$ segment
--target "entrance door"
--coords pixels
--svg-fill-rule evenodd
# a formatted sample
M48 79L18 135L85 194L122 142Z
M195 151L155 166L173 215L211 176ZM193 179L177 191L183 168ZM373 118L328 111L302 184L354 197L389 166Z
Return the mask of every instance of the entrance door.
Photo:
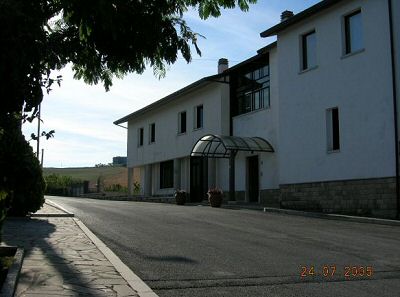
M259 167L258 156L252 156L247 158L247 175L248 179L247 186L248 187L247 191L249 199L249 202L258 202L259 200Z
M206 194L208 190L208 159L205 157L190 157L190 198L191 202L200 202L206 198Z

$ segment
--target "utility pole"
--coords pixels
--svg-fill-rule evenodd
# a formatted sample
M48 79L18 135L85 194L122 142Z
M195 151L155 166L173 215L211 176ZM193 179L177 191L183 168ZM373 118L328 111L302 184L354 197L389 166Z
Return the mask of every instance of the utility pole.
M41 164L40 162L42 169L43 167L43 162L44 154L44 150L42 147L41 154Z
M39 152L40 136L40 130L41 114L41 104L39 104L38 119L37 137L37 157L39 160Z

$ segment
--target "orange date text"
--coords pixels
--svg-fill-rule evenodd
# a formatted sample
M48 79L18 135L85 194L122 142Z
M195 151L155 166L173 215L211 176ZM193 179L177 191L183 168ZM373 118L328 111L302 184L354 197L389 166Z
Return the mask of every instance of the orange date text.
M336 265L327 265L319 266L309 265L305 265L300 267L300 277L303 278L318 276L321 276L327 278L338 276L341 276L347 279L351 278L360 277L373 277L373 266L350 265L342 266L340 267Z

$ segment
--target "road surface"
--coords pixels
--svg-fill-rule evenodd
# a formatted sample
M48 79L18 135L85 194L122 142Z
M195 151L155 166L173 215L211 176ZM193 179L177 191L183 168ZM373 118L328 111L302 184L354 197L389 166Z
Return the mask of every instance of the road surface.
M400 227L319 219L269 213L251 210L216 209L205 206L185 206L140 202L125 202L63 197L47 197L72 212L106 244L140 277L161 297L198 296L324 296L381 296L400 297Z

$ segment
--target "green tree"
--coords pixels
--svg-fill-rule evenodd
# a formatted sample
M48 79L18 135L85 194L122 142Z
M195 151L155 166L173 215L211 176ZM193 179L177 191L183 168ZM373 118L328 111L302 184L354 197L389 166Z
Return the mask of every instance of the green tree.
M3 202L0 203L0 214L4 212L5 208L9 208L9 213L14 215L23 216L30 212L35 212L44 204L44 196L45 183L42 174L42 169L37 158L35 156L31 147L22 134L18 125L12 120L7 123L7 127L0 136L0 175L2 178L0 192L3 196ZM5 217L1 216L0 220ZM7 200L4 199L7 195Z
M51 71L63 68L66 64L71 63L76 77L90 84L103 83L107 91L112 84L113 76L121 77L129 72L143 73L147 65L153 68L155 74L161 76L165 73L165 66L176 62L179 51L188 63L191 59L190 45L193 44L198 53L197 41L198 35L189 28L184 19L184 13L190 8L196 7L201 18L206 19L211 16L219 17L222 8L233 8L237 5L244 11L248 10L250 4L257 0L129 0L0 0L0 79L1 113L32 112L36 115L38 105L43 99L42 87L49 91L54 82L60 82L61 77L51 77Z
M113 76L121 77L130 72L142 73L146 67L151 67L156 75L162 77L165 73L166 65L174 63L180 53L188 63L191 59L191 44L200 55L197 43L198 35L189 28L184 19L184 13L191 8L197 8L200 18L217 17L221 14L221 9L238 7L244 11L248 10L250 4L257 0L0 0L0 134L5 133L9 136L0 138L0 146L5 147L15 144L22 145L21 131L15 127L26 121L32 121L37 115L39 105L43 98L43 90L49 92L53 84L62 82L60 76L52 76L53 70L60 70L68 64L72 65L75 78L81 79L90 84L102 83L107 91L112 84ZM29 170L36 166L34 161L26 163L29 154L33 158L33 154L27 153L19 160L11 158L5 152L0 154L0 164L6 168L12 168L9 162L17 162L14 166L22 166L18 172L21 177L29 177ZM9 192L15 190L10 187L16 179L17 170L1 170L0 183L0 190L5 189ZM35 170L40 176L37 182L29 185L41 193L41 170ZM34 211L35 205L30 209L24 207L24 211ZM24 186L27 195L33 192ZM25 150L16 150L22 154ZM11 154L12 150L6 150Z

